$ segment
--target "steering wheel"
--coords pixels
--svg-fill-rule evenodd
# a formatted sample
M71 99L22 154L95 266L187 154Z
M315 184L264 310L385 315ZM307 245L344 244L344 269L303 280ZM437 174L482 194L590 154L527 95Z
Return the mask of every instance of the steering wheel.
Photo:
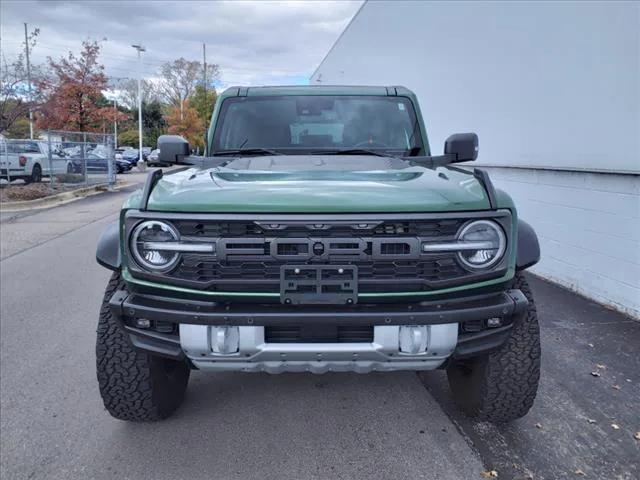
M354 145L353 148L387 148L391 147L389 145L382 142L376 141L363 141Z

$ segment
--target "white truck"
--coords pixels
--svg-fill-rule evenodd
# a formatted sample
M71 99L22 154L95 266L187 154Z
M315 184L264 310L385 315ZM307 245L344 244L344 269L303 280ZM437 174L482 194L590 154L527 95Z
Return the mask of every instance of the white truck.
M55 144L51 145L52 152L49 158L49 145L47 141L31 140L1 140L0 145L0 177L12 181L16 179L23 179L25 183L40 182L43 175L47 175L62 173L72 173L76 170L73 161Z

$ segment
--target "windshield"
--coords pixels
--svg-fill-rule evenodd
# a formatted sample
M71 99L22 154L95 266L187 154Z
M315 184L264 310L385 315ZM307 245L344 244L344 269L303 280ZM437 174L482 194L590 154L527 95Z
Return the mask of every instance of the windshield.
M412 149L424 152L420 130L412 103L407 97L362 96L270 96L266 97L236 97L227 99L222 103L213 141L213 152L242 149L269 149L285 154L318 153L329 151L356 149L365 149L406 156Z

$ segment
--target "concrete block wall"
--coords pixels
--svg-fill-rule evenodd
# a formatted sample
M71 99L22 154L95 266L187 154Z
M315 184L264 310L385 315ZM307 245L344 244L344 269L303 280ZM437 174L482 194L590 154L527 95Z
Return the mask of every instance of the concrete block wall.
M541 262L533 268L533 272L634 317L640 319L640 175L508 167L483 167L489 172L494 185L510 194L516 203L520 216L535 228L540 240L542 255Z

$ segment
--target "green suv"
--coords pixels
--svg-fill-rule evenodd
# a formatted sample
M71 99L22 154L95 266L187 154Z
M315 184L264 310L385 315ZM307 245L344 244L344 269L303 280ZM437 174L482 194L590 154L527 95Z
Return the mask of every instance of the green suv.
M161 171L150 172L144 188L132 194L122 208L119 221L104 232L97 249L97 262L113 271L103 300L97 335L97 374L104 405L115 418L134 421L164 419L173 413L183 400L191 370L254 372L362 372L445 369L456 401L469 416L501 423L524 416L532 406L538 385L540 365L539 329L532 295L522 271L539 260L539 246L534 230L519 218L510 196L494 187L485 171L455 164L476 159L479 141L474 133L452 135L445 143L443 156L432 156L416 95L404 87L308 86L294 87L229 88L219 98L207 133L206 157L191 156L189 144L179 136L162 136L158 142L160 161L186 166L164 176Z

